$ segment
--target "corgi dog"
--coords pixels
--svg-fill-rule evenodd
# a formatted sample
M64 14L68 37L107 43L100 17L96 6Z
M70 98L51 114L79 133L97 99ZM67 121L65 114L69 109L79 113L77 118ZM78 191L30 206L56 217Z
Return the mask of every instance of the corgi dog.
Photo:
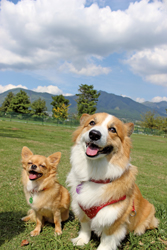
M69 216L70 196L69 192L66 188L59 184L56 178L57 171L57 167L61 157L61 153L59 152L53 154L48 157L33 154L30 149L24 146L22 149L22 164L23 168L22 173L22 181L27 202L31 208L29 211L27 216L22 218L23 221L34 220L36 221L36 225L35 229L31 232L31 236L35 236L39 235L45 221L55 224L55 234L58 235L62 234L61 221L67 220Z
M73 244L81 246L89 242L92 230L99 236L101 236L98 250L116 250L120 243L129 231L134 231L135 234L140 235L144 233L146 229L152 229L158 227L158 220L155 216L155 207L143 198L138 187L135 183L137 168L130 163L130 159L131 141L130 136L134 129L134 123L124 123L117 118L107 113L97 113L93 115L83 114L80 120L80 127L74 133L74 145L71 154L71 163L72 167L70 172L67 177L67 184L71 187L72 201L72 208L75 214L79 219L81 224L81 228L77 238L72 239Z

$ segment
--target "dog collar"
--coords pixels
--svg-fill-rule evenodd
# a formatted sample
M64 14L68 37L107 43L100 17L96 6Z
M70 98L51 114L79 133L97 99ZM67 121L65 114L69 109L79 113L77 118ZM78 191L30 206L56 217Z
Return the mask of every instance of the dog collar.
M102 184L106 184L111 182L111 180L109 179L102 180L100 179L101 180L90 179L91 182Z
M88 209L86 209L82 206L79 204L80 207L90 219L93 219L100 210L105 207L112 204L116 203L120 201L122 201L126 199L126 195L124 195L124 196L117 200L113 200L103 204L99 206L93 206Z
M45 189L38 191L34 189L30 191L30 195L29 202L31 205L33 202L33 197L34 193L37 193L41 191L43 191L47 188L43 188Z
M101 180L90 179L90 181L95 183L102 184L107 184L111 182L111 180L109 179L102 180L100 179ZM81 182L78 186L77 184L76 191L79 195L80 193L80 191L84 182Z

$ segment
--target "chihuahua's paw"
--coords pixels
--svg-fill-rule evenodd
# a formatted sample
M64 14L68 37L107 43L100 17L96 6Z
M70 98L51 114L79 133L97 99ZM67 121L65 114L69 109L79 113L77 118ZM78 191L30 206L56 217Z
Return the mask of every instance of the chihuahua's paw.
M21 220L25 222L29 221L30 219L30 217L28 216L24 216L26 217L22 217Z
M56 229L55 232L55 236L60 235L62 234L62 230L60 229Z
M31 231L30 235L32 236L36 236L40 234L40 230L34 229L35 230Z
M77 236L79 237L74 238L71 240L74 246L75 245L82 246L88 243L89 242L89 238L85 237Z

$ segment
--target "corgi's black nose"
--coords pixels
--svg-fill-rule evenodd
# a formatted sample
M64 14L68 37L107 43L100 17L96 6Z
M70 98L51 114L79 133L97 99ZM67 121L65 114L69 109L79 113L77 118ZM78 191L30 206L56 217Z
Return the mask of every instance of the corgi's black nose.
M89 138L92 140L96 141L100 139L101 137L101 133L98 131L93 129L93 131L92 129L89 133Z
M37 167L34 163L31 167L32 170L35 170Z

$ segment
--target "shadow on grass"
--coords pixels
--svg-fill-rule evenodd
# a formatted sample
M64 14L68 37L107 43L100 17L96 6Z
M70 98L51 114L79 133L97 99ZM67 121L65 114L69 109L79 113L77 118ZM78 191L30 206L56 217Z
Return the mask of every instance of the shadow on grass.
M20 130L19 133L16 131L8 130L2 129L4 130L0 129L0 136L3 137L7 138L5 137L10 138L24 138L25 134L24 136L24 133L21 134Z
M19 234L25 230L25 226L20 219L20 218L24 216L23 213L18 211L19 212L6 212L0 213L0 246L5 242L11 240L11 239Z
M65 222L64 220L61 224L62 226L62 230L64 228L65 224L69 222L70 220L72 222L75 218L75 216L72 210L70 210L69 213L69 217Z
M69 213L69 217L66 221L62 221L61 224L61 226L62 230L63 230L66 224L70 221L72 222L75 218L75 215L74 214L70 209ZM44 224L44 226L49 227L50 226L54 228L55 228L55 224L53 223L47 222L47 220Z

